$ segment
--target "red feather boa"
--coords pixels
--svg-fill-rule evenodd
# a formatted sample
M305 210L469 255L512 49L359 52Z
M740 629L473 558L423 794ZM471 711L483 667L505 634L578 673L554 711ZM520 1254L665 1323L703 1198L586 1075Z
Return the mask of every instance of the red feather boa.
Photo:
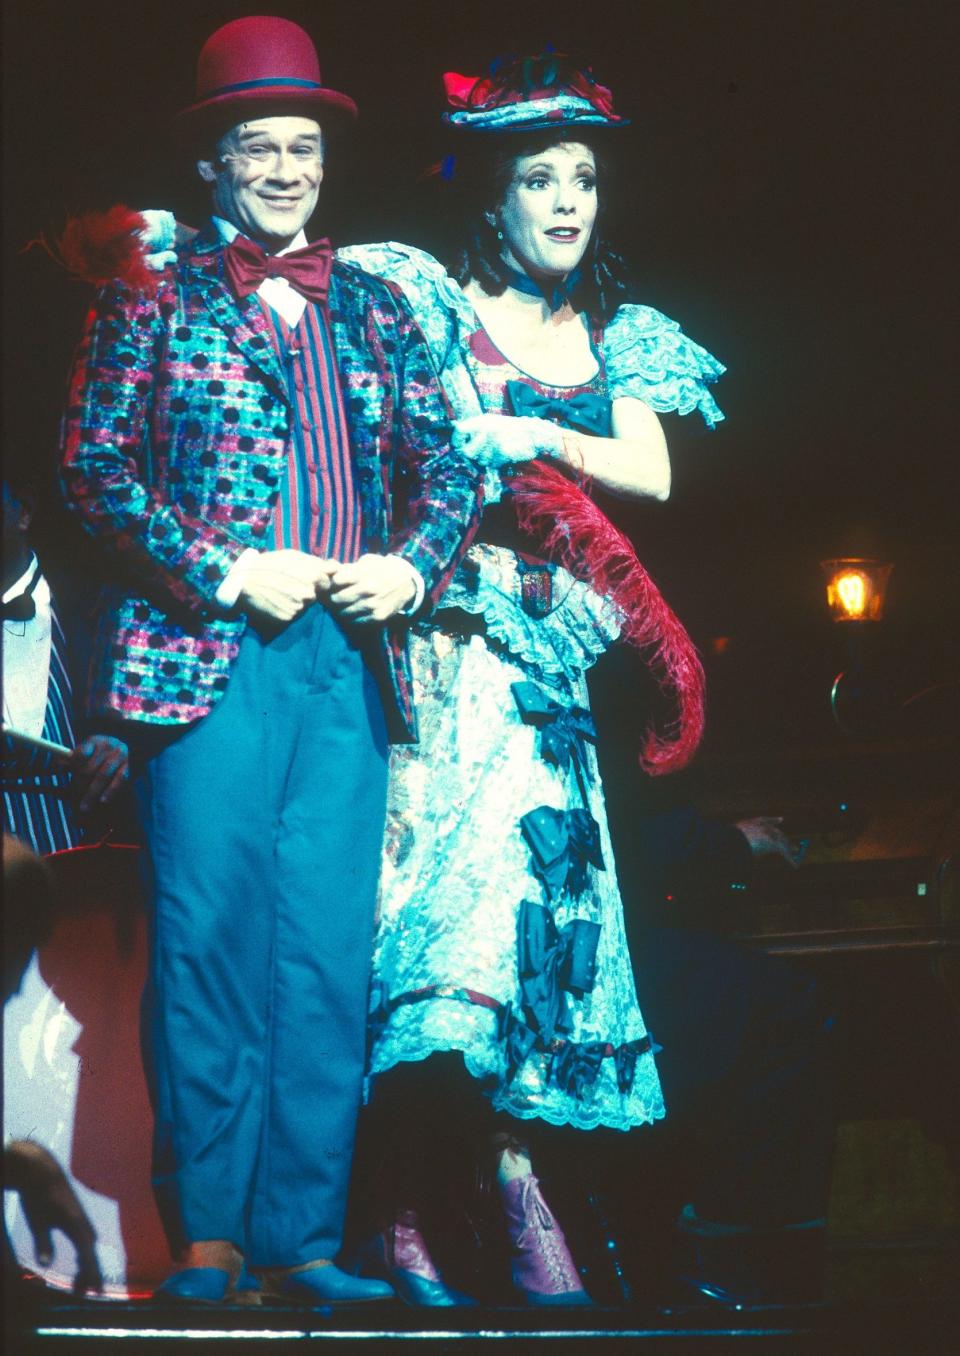
M588 495L559 471L538 460L510 481L520 526L538 537L549 555L615 605L623 617L622 638L640 652L674 714L660 725L651 721L639 757L644 770L652 776L677 771L689 762L699 745L704 729L704 670L692 641L641 563L629 539L615 527Z
M52 258L78 280L98 286L114 281L119 281L138 291L155 293L160 277L145 264L139 233L147 225L140 214L123 205L116 205L105 212L93 212L68 219L60 236L51 244L44 236L35 241L44 247Z

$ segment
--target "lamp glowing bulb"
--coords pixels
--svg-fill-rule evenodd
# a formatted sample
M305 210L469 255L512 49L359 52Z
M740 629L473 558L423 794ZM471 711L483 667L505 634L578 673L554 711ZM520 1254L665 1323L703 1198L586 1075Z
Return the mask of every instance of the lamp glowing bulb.
M836 593L842 606L848 617L853 618L861 618L865 612L868 594L868 585L864 575L859 572L852 571L840 575L835 582Z
M882 617L887 583L893 567L891 563L861 558L840 558L820 562L826 581L827 603L834 621L855 622L877 621Z

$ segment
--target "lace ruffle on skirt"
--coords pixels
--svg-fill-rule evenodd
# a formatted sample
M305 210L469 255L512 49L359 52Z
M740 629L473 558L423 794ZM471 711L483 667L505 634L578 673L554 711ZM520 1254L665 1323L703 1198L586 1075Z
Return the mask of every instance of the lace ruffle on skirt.
M455 608L483 618L488 637L511 657L544 676L577 679L588 670L619 636L620 623L614 607L559 566L553 572L551 609L544 615L533 617L521 607L522 577L515 553L503 547L481 544L472 546L443 597L442 609Z

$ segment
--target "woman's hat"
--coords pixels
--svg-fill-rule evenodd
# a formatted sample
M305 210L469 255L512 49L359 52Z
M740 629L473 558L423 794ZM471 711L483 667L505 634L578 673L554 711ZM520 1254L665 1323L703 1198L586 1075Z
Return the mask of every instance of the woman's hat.
M450 110L443 114L443 120L452 127L478 132L497 131L527 132L577 126L616 127L628 125L630 120L614 112L611 92L596 81L589 68L578 69L566 55L548 49L542 55L526 58L508 57L495 60L487 76L475 77L448 72L443 76Z
M301 112L327 122L331 114L339 121L356 118L357 108L350 96L323 86L316 49L310 36L298 25L285 19L273 17L250 17L233 20L215 31L205 43L198 58L195 102L176 116L181 127L206 126L211 119L220 121L226 126L230 113L235 123L246 117Z

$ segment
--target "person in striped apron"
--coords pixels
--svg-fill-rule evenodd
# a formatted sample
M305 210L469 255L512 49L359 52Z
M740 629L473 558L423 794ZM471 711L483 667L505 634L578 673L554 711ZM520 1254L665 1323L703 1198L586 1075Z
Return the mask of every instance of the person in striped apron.
M101 820L89 816L112 800L127 782L128 751L121 739L102 733L89 733L78 745L75 733L74 702L68 647L53 594L29 539L37 492L29 482L13 476L3 481L3 722L4 726L3 789L3 828L41 856L79 846ZM57 756L29 741L40 739L72 751L70 755Z

